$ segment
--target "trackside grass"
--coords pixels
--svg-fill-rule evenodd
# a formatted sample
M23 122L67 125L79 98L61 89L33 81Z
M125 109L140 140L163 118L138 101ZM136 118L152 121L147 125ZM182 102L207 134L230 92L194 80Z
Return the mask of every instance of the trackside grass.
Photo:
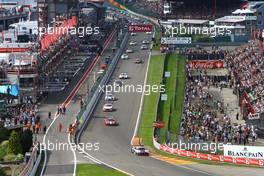
M168 127L170 110L171 108L171 122L170 129L171 137L171 141L175 141L180 129L180 123L182 111L184 101L185 81L185 66L186 62L184 57L178 54L174 53L170 53L166 55L165 66L164 71L170 72L170 77L166 78L165 77L165 82L166 92L168 99L167 101L161 101L159 107L160 117L165 123L165 127L161 129L160 134L160 142L163 143L165 142L165 132Z
M145 145L152 146L153 128L153 122L155 119L157 110L156 110L159 98L159 92L155 93L152 92L150 95L145 95L144 100L143 109L140 126L139 133L140 137L142 138ZM161 81L163 73L164 61L164 55L152 55L150 59L148 74L147 85L156 85L160 86Z
M94 164L78 164L77 167L77 176L125 176L127 175L116 170L102 166Z

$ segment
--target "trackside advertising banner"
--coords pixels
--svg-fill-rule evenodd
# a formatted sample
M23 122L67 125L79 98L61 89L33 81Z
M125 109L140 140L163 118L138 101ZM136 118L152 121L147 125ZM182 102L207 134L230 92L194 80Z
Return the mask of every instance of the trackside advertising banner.
M262 152L264 152L264 151L263 147L258 147L254 149L256 147L246 146L238 146L241 147L246 147L248 152L246 154L241 151L240 153L241 157L238 157L239 153L238 153L241 148L236 149L232 148L231 149L230 151L236 152L234 153L229 153L232 155L218 155L212 154L200 153L189 150L180 150L176 148L172 148L164 144L162 146L162 143L159 147L159 149L168 153L170 153L186 157L188 157L205 160L214 161L237 164L248 165L260 166L263 167L264 165L264 160L262 159L252 158L255 157L259 157L259 158L263 157ZM250 147L250 149L247 148ZM229 147L231 146L226 146ZM229 150L224 150L227 151Z
M224 154L225 156L229 156L239 158L245 158L260 159L264 160L264 147L254 146L249 146L231 145L224 145Z

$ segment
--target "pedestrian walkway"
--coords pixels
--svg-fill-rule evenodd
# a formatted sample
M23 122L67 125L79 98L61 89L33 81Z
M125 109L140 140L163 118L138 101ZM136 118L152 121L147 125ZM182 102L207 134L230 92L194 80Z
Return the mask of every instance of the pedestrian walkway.
M98 62L83 83L81 87L73 97L68 97L75 88L78 83L83 75L85 71L77 74L71 82L71 84L66 88L64 92L50 93L46 101L42 103L39 107L39 114L41 118L42 126L47 126L47 133L45 139L46 147L55 147L53 148L49 148L47 162L47 166L45 171L45 175L57 175L61 173L65 175L70 174L72 175L74 168L74 163L93 162L88 158L84 158L81 153L80 155L77 151L73 150L69 144L70 138L67 130L70 124L74 122L80 110L80 103L82 96L86 94L92 87L91 83L93 83L96 79L97 74L100 68L100 63ZM66 110L65 114L56 115L57 110L57 106L63 104L66 99L71 100L66 104ZM99 60L101 60L107 57L112 57L114 53L113 53L111 49L106 49ZM38 141L42 142L44 137L43 130L41 134L37 135ZM112 40L109 44L109 48L113 47L115 43L115 40ZM85 70L89 67L92 61L85 64ZM60 133L59 126L61 122L61 131ZM49 112L51 112L51 117L49 120ZM87 87L88 83L90 85Z

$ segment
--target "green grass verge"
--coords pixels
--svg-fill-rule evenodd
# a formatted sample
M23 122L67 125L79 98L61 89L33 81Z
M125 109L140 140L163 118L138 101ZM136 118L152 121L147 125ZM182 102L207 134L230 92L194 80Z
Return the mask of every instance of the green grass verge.
M171 105L173 109L173 105L174 101L176 87L176 83L177 69L176 71L177 65L177 59L176 61L177 55L174 53L168 53L166 56L165 61L164 72L170 72L170 77L166 78L165 79L165 83L164 81L167 97L168 97L167 101L160 101L159 107L158 108L160 113L159 114L161 120L165 122L165 127L160 130L160 142L163 143L165 142L165 131L167 130L168 126L169 117L170 109ZM171 133L175 133L174 117L174 113L172 113L171 129L170 131Z
M94 164L78 164L77 167L77 176L125 176L127 175L116 170L102 166L101 166Z
M153 45L153 50L158 50L159 52L160 48L160 46L161 42L160 44L161 37L161 33L159 29L157 29L159 28L155 26L155 43Z
M171 142L175 142L176 141L176 137L179 133L180 127L180 123L182 112L184 98L185 84L185 58L175 53L170 53L166 55L165 67L165 71L171 72L170 73L170 77L166 78L165 81L166 92L168 99L167 101L161 101L160 103L159 110L161 119L165 122L165 128L160 129L160 142L163 143L165 142L165 131L166 131L168 127L168 123L169 119L170 109L172 110L171 119L170 134L171 132Z
M155 93L153 92L149 95L145 95L144 100L143 110L141 120L139 132L139 134L142 139L144 144L148 146L152 146L153 128L153 121L155 120L156 114L156 109L159 98L159 93ZM164 55L153 55L155 56L151 56L149 66L148 74L147 85L160 85L160 82L163 74L164 60Z

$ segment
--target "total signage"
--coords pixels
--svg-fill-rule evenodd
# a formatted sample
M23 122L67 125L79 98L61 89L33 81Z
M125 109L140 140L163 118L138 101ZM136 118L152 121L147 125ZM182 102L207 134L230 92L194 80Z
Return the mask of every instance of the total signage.
M191 44L192 42L191 37L162 37L161 40L161 44Z
M199 60L195 60L193 61L188 61L188 64L191 69L212 69L223 68L224 66L224 62L222 61L209 61Z
M138 25L129 25L128 27L128 31L131 32L152 32L152 30L153 26L151 25L140 24Z
M264 147L257 146L253 146L235 145L224 145L224 154L225 156L229 156L238 158L242 158L259 159L264 159Z

